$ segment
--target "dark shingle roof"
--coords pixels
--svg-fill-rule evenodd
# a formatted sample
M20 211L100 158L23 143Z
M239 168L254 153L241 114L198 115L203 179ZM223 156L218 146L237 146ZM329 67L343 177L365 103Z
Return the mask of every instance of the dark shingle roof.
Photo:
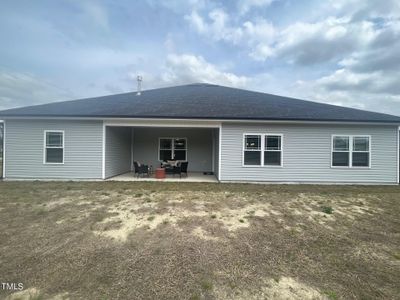
M135 92L69 101L5 110L0 112L0 116L53 117L85 117L141 118L218 119L265 120L330 121L367 122L389 122L400 123L400 117L384 114L290 98L263 93L209 84L191 84L180 86L156 89L143 91L139 97Z

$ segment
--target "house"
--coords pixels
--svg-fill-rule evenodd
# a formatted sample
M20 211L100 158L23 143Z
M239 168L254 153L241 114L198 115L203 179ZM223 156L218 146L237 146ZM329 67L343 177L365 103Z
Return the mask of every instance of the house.
M140 94L128 93L5 110L0 112L0 119L4 119L4 177L9 180L18 179L106 179L132 170L134 160L158 167L161 161L175 159L189 162L189 172L213 172L220 182L268 182L394 184L399 183L399 133L400 117L354 109L209 84L191 84L182 86L147 90Z

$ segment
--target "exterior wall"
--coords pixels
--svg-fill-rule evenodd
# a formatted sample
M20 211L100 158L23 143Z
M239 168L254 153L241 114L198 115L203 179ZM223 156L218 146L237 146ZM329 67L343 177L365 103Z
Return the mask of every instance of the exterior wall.
M130 171L131 165L131 128L111 127L106 127L105 169L105 177L107 178L121 174Z
M213 149L214 161L214 165L213 170L217 178L219 178L219 129L213 129L213 143L214 151Z
M0 120L0 178L3 178L3 138L4 134L3 127L4 129L4 124L2 120Z
M188 172L195 172L212 171L212 129L196 128L171 128L135 127L133 137L133 157L135 161L157 167L159 166L158 156L159 138L162 137L183 137L187 138L187 148Z
M10 120L6 120L5 161L6 165L5 178L10 179L102 179L102 139L103 129L101 121L31 120ZM64 148L64 164L56 165L44 164L44 130L63 130L65 143Z
M299 125L293 124L281 125L264 123L260 124L243 124L223 123L222 128L221 155L221 181L287 182L324 182L347 183L397 183L397 126L347 125ZM371 135L371 168L331 168L331 138L332 134L365 135ZM243 133L266 133L283 134L283 140L282 144L283 166L242 166L243 152Z

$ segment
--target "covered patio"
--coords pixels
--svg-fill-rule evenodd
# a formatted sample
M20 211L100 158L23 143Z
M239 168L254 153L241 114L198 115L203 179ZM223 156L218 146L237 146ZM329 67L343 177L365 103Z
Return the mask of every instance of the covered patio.
M103 178L107 180L124 181L161 181L212 182L218 182L219 140L219 128L215 125L200 125L196 124L183 127L174 123L157 127L157 124L146 125L138 124L104 124L104 131L104 152L104 171ZM178 164L187 163L187 173L177 174L167 174L165 179L155 179L156 168L164 167L167 162L172 164L175 160ZM148 166L150 170L150 175L135 174L135 163Z
M156 179L152 173L149 177L138 177L134 175L134 172L128 172L126 173L109 178L107 181L152 181L161 182L159 181L166 182L201 182L214 183L218 183L218 178L214 175L205 175L200 172L188 172L188 176L184 176L181 178L178 176L168 176L164 179Z

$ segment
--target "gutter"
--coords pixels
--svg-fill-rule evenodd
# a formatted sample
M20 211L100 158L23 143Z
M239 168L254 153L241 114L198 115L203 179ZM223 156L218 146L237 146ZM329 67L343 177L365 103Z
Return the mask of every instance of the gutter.
M56 120L79 120L120 121L132 120L143 121L155 120L162 121L201 121L205 122L209 121L241 123L273 123L316 124L364 124L387 125L400 125L400 121L388 120L352 120L344 119L346 120L328 119L297 119L267 118L269 119L261 118L238 118L210 117L206 118L192 117L175 117L143 116L134 117L128 116L111 116L107 115L103 116L93 116L77 115L73 116L57 115L23 115L25 116L17 115L4 115L3 119L37 119L41 120L45 119Z

